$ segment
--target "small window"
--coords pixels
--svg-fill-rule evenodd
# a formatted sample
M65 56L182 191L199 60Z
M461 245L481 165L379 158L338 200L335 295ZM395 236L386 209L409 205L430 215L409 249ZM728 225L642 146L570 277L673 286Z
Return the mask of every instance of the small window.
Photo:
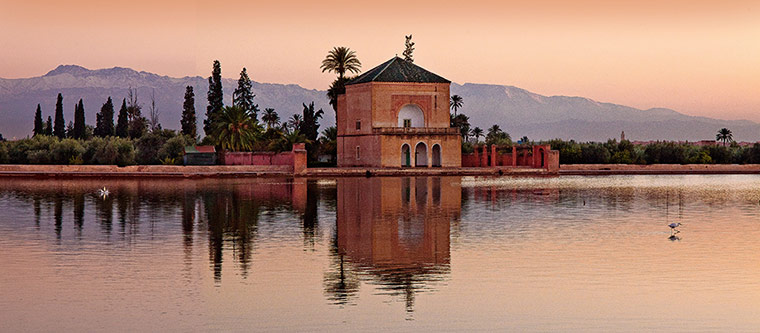
M356 160L360 160L360 147L358 146L356 146Z
M411 119L403 119L403 127L407 128L411 127Z
M357 131L361 130L361 122L362 121L358 120L356 122L356 129Z

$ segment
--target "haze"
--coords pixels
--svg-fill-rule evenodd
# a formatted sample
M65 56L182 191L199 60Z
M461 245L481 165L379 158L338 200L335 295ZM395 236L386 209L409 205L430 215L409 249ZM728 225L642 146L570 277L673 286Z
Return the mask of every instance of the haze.
M520 2L498 1L278 1L264 2L136 1L113 3L97 1L36 1L16 2L4 0L0 4L0 78L21 78L41 75L61 64L76 64L91 68L121 66L177 77L192 75L209 76L213 59L221 60L224 77L236 77L244 65L255 81L298 84L308 88L325 89L335 75L319 71L320 62L331 47L343 45L356 51L366 70L403 51L404 34L414 34L416 63L453 81L513 85L546 95L574 95L641 108L667 107L692 115L760 121L760 6L757 2L679 1L542 1Z

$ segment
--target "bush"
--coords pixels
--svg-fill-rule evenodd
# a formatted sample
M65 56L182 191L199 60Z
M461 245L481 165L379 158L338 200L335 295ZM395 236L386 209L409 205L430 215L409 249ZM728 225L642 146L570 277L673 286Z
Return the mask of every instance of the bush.
M158 154L159 151L168 140L168 138L162 133L147 132L134 143L137 150L136 160L138 164L144 165L151 164L159 164L160 160Z
M50 153L52 156L51 162L57 164L69 164L69 161L73 158L81 157L85 151L85 150L79 142L78 140L72 139L64 139L54 143L50 147Z
M88 164L115 165L123 166L135 164L135 151L134 146L131 140L126 138L110 137L104 138L96 137L86 142L83 158L84 162Z
M157 154L157 158L163 163L166 158L173 159L177 161L181 161L184 154L184 147L187 146L195 145L195 139L189 136L183 135L179 135L167 140L162 147L158 150Z

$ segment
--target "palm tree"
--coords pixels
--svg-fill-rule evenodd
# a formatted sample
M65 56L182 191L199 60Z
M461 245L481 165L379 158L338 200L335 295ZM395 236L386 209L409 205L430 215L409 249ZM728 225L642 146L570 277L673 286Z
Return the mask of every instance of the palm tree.
M503 132L497 124L494 124L493 126L488 129L488 136L493 136L497 135L502 132Z
M280 120L280 119L275 109L271 108L267 108L264 110L264 114L262 117L262 121L267 125L267 129L278 127Z
M471 135L476 138L476 143L480 142L479 141L479 137L483 136L483 131L481 128L477 127L475 127L475 128L471 130Z
M732 141L733 141L732 134L730 130L726 128L721 128L718 132L716 136L716 140L719 141L723 141L723 145L725 146L727 142Z
M523 136L520 140L523 144L525 144L529 142L529 140L527 136Z
M461 96L457 95L452 95L450 98L450 107L454 112L454 116L456 116L457 112L458 109L462 107L463 103L463 99Z
M217 119L214 123L214 127L212 132L217 144L226 150L235 151L240 151L251 150L261 133L261 128L255 120L251 112L242 108L235 106L229 106L221 109Z
M331 50L323 61L321 66L322 72L328 71L329 72L336 72L341 80L346 72L359 73L360 71L361 64L357 57L355 52L346 47L340 46L342 47L335 47Z
M295 131L299 129L302 121L303 120L301 115L299 114L295 114L288 120L287 125L292 129L290 130Z

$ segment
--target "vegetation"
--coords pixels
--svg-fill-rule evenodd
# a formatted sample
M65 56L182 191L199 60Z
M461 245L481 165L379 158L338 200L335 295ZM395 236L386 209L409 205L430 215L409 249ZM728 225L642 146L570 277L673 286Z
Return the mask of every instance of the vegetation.
M128 137L129 133L129 118L126 103L126 99L124 99L118 115L117 124L115 130L115 135L118 137L124 138Z
M215 139L217 145L226 150L235 151L251 151L263 131L256 121L252 112L237 106L223 107L215 120L212 135Z
M410 40L412 40L412 36L411 34L407 36L405 36L405 49L402 54L404 58L404 60L410 62L410 63L414 61L413 58L414 44L416 44Z
M73 128L73 134L69 136L75 139L81 139L85 138L86 132L85 116L84 109L83 101L81 98L75 108Z
M233 94L233 106L241 108L252 115L255 121L259 118L257 116L259 111L258 105L254 104L253 100L255 96L252 92L252 84L247 72L246 68L243 68L240 74L240 77L238 81L238 85Z
M219 61L215 60L213 64L212 75L208 78L209 86L207 94L208 106L207 105L206 118L204 121L204 131L207 136L212 134L216 127L214 124L218 115L223 107L223 94L221 76L221 66Z
M181 121L181 131L183 135L189 136L193 138L197 137L197 123L195 107L195 100L193 88L192 86L187 86L186 91L184 97L183 109Z
M63 96L59 93L57 98L55 116L55 120L53 128L53 134L60 139L65 138L65 122L63 114Z
M454 116L458 115L457 114L457 110L463 106L463 98L460 96L455 94L450 97L450 109L454 111Z
M96 126L94 131L94 135L100 137L104 137L113 136L115 133L113 120L114 112L113 102L110 96L109 96L106 102L102 105L100 112L96 116Z
M40 104L38 104L37 107L35 115L34 122L33 134L34 136L39 135L44 135L44 123L42 119L42 116Z
M335 47L331 50L323 61L321 66L322 72L328 71L337 73L339 78L344 78L346 72L360 73L361 63L358 59L355 52L346 47L340 46L342 47Z
M725 147L726 143L734 141L733 140L732 133L733 132L726 128L721 128L716 135L716 141L722 141Z

